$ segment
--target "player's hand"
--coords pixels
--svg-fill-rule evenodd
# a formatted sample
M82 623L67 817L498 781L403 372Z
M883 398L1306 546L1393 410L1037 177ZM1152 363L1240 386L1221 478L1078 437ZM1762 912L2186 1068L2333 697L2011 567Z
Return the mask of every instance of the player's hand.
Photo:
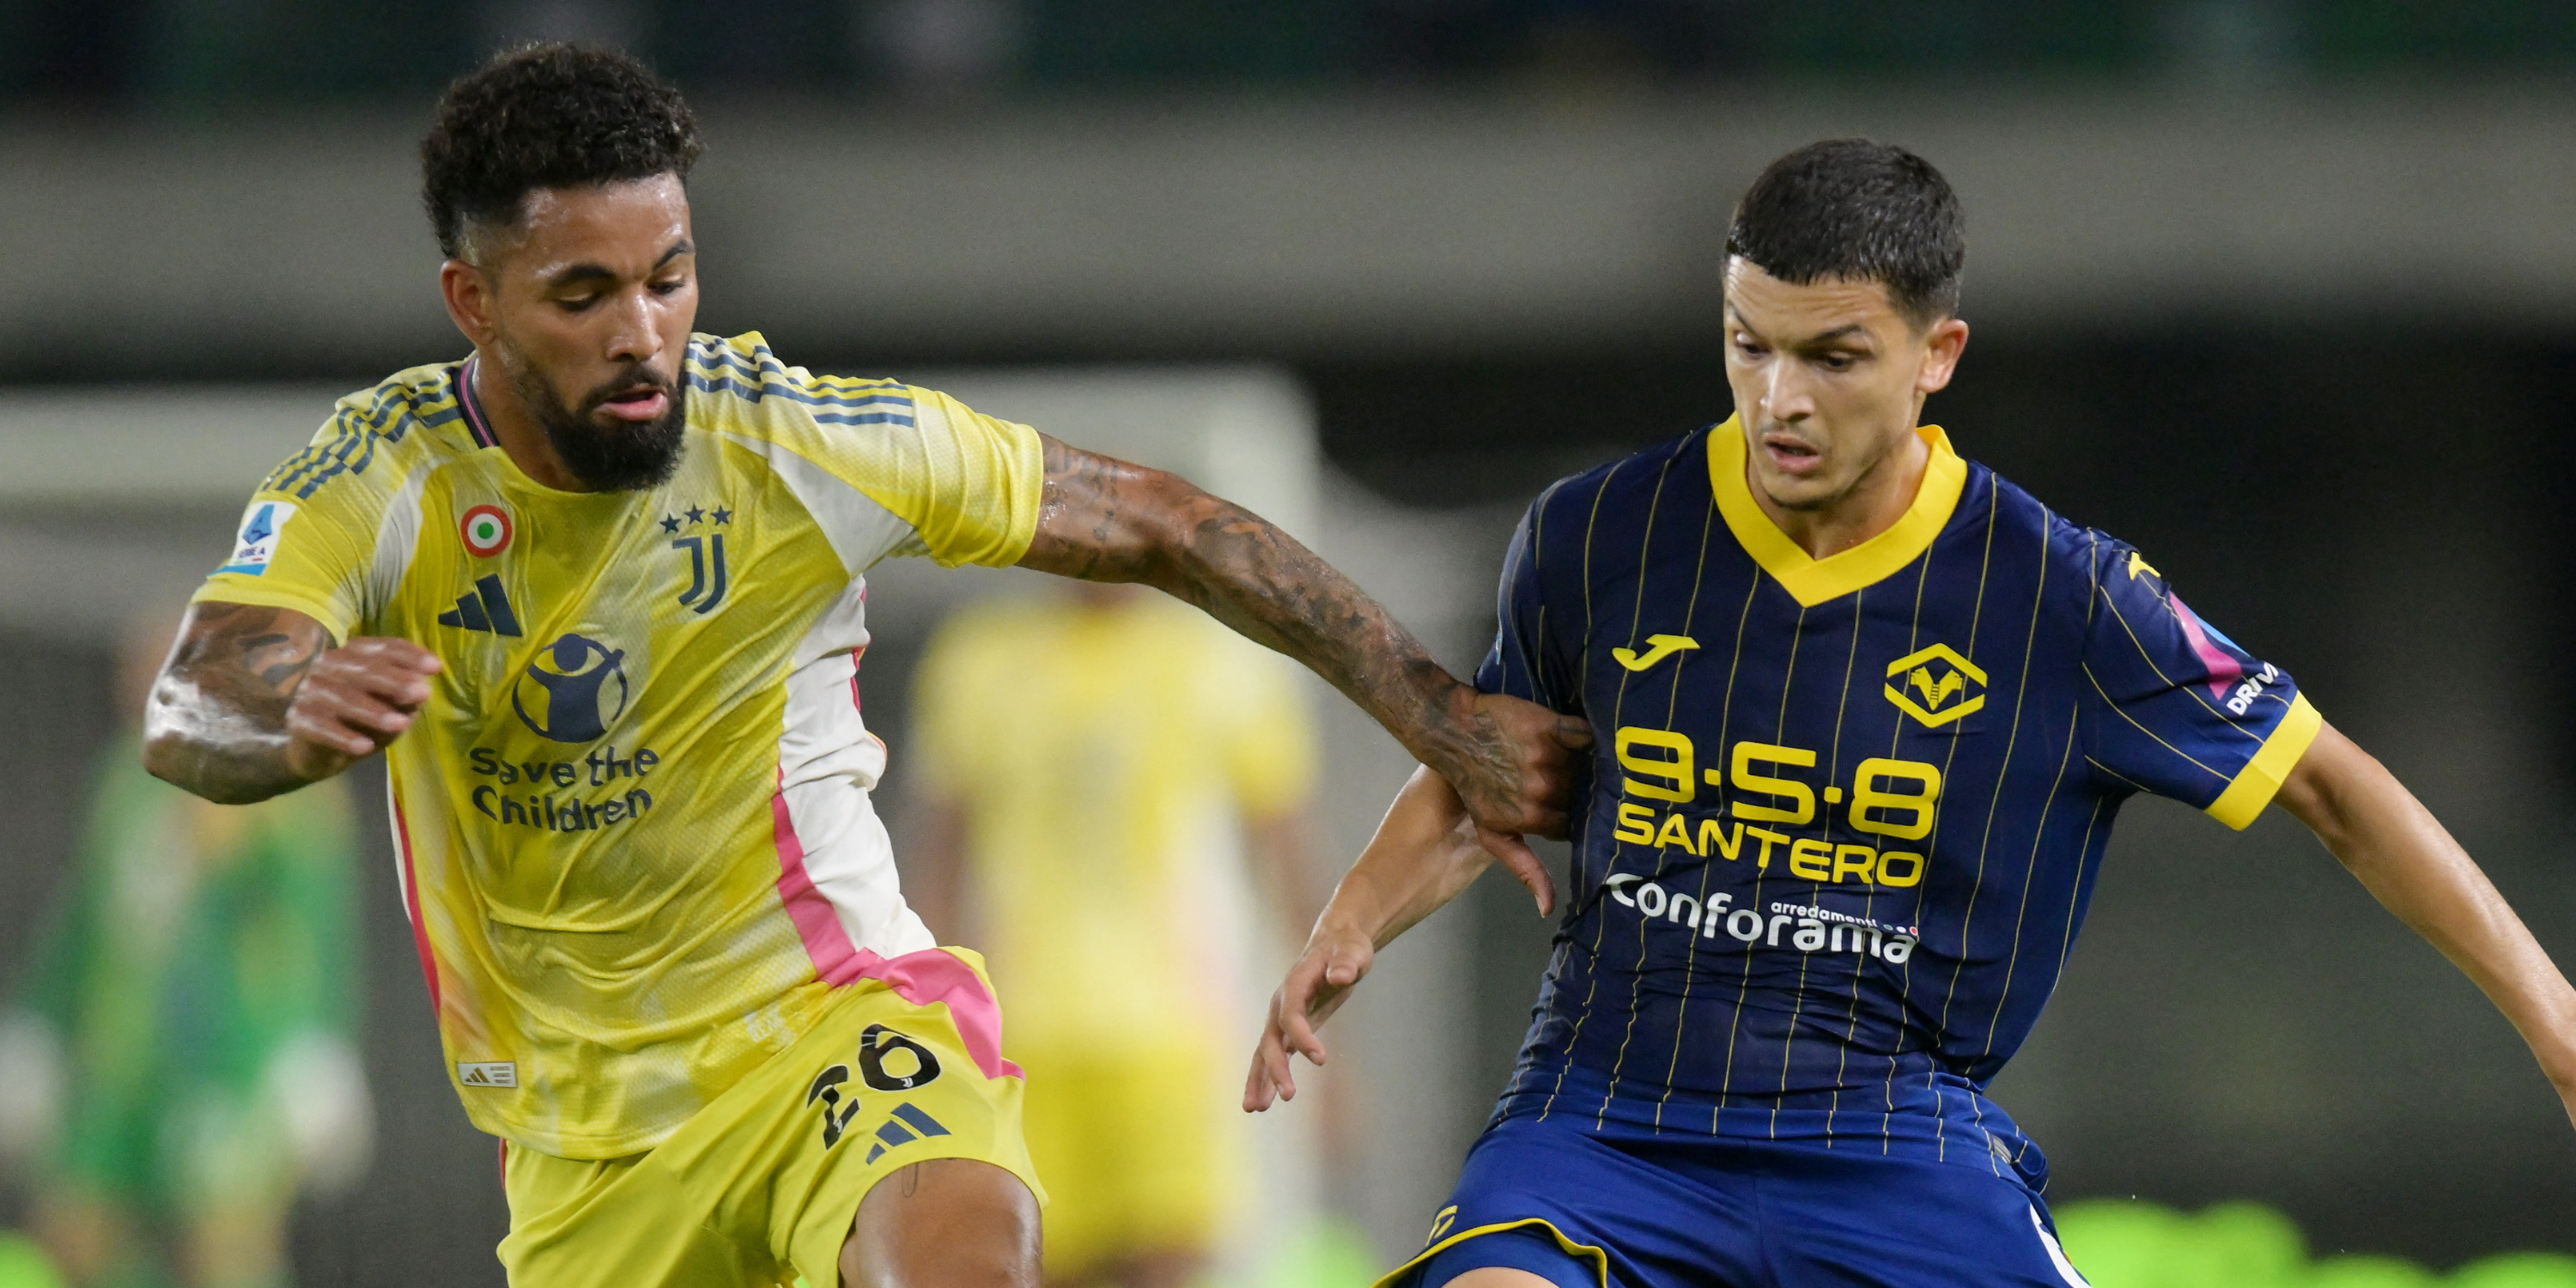
M288 769L311 782L337 774L355 761L384 748L408 729L431 696L430 678L443 668L438 658L414 641L384 637L362 637L317 654L290 701L286 719Z
M1587 722L1524 700L1500 694L1472 694L1460 721L1472 741L1472 750L1455 765L1434 766L1452 784L1479 828L1486 847L1521 872L1524 866L1515 855L1535 868L1538 859L1519 838L1526 833L1561 839L1566 835L1575 753L1591 746L1593 739Z
M1247 1080L1243 1105L1247 1112L1263 1112L1277 1100L1293 1100L1297 1094L1289 1053L1302 1054L1318 1067L1327 1063L1327 1051L1315 1029L1347 999L1350 990L1372 967L1375 949L1370 937L1356 930L1333 925L1330 920L1319 922L1300 956L1273 997Z

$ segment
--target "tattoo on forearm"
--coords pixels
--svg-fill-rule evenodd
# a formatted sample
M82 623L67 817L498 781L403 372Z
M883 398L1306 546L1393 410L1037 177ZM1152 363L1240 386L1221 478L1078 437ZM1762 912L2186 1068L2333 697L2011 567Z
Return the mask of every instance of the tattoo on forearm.
M327 634L309 618L272 608L211 602L195 605L174 652L151 694L147 716L147 762L155 773L210 799L224 802L255 801L302 784L287 766L286 714L294 693L320 653L332 645Z
M281 693L291 693L294 686L318 655L316 650L301 646L287 634L270 632L242 640L239 647L245 669L256 675L271 688Z

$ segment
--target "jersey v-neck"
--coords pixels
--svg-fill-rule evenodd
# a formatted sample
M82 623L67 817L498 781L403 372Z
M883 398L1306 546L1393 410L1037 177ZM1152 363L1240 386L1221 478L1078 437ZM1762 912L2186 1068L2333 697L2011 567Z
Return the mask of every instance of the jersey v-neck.
M1708 454L1712 485L1717 505L1730 531L1750 556L1802 606L1809 607L1867 588L1906 567L1927 550L1952 516L1967 480L1967 467L1938 425L1915 429L1931 450L1915 499L1895 524L1865 541L1820 560L1810 556L1759 507L1747 481L1746 443L1739 418L1733 416L1709 432Z

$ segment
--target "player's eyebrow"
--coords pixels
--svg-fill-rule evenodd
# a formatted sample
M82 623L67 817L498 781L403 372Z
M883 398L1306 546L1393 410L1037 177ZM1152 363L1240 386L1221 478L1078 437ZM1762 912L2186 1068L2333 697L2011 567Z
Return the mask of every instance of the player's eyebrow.
M1863 324L1855 322L1811 336L1801 342L1801 347L1817 346L1831 343L1858 335L1866 336L1866 328Z
M596 280L616 281L619 275L605 265L585 262L568 266L550 275L547 280L549 285L557 287ZM694 254L695 248L693 241L687 238L681 238L670 246L656 261L652 268L658 270L680 256Z

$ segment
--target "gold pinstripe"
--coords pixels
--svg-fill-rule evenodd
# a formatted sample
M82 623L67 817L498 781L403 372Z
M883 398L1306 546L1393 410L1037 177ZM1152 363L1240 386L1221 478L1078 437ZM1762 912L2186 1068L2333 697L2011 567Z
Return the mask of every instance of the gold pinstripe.
M1569 1035L1566 1054L1560 1066L1556 1084L1537 1120L1544 1121L1551 1114L1573 1062L1573 1051L1590 1016L1600 980L1600 949L1606 937L1607 917L1596 918L1596 936L1592 948L1591 979L1581 1011ZM1584 646L1587 653L1595 643L1596 631L1591 602L1591 547L1601 501L1619 469L1615 465L1597 490L1585 533L1585 566L1583 579L1587 617ZM1662 490L1669 477L1673 461L1668 458L1659 472L1641 542L1639 582L1636 591L1630 634L1632 641L1642 617L1644 583L1643 572L1645 550L1651 547L1653 527ZM1632 674L1623 667L1618 690L1614 697L1611 725L1615 731L1623 710L1625 691ZM1615 838L1605 869L1614 866L1626 843ZM1581 668L1588 680L1591 669L1587 661Z
M2059 769L2052 779L2050 791L2034 831L2031 856L2016 917L2011 950L2007 960L2004 984L1996 1009L1996 1021L1990 1021L1988 1041L1983 1054L1991 1055L1993 1048L1995 1027L2008 1003L2012 988L2031 891L2036 882L2040 848L2045 838L2047 822L2064 782L2067 767L2072 763L2077 742L2076 723L2080 716L2080 709L2070 710L2066 752L2062 755Z
M2075 932L2075 916L2087 870L2080 861L2076 877L2070 888L2069 900L2057 969L2062 972L2071 951L2072 940ZM2092 836L2100 829L2102 813L2110 806L2109 797L2096 794L2082 843L2077 852L2080 856L2092 853ZM2096 869L2102 861L2102 855L2094 855L2091 862Z
M1763 579L1757 573L1747 579L1747 594L1739 616L1739 624L1724 697L1721 702L1720 733L1731 726L1731 707L1744 650L1751 609L1758 598ZM1727 1066L1731 1070L1734 1034L1730 1031ZM1704 916L1708 881L1704 878L1701 890ZM1718 1110L1712 1109L1711 1132L1716 1128L1715 1115ZM1721 1089L1719 1108L1723 1107L1725 1092ZM1665 1092L1668 1098L1670 1091L1669 1084ZM1694 940L1693 951L1695 955L1696 944Z
M1978 587L1973 604L1967 652L1973 657L1981 637L1983 604L1990 582L1994 537L1999 526L2002 489L1989 477L1989 514L1982 546ZM1882 1155L1892 1152L1893 1124L1893 1085L1902 1047L1901 1030L1896 1049L1889 1054L1890 1075L1882 1087ZM1959 742L1955 737L1950 741L1943 765L1943 780L1949 782L1954 771ZM1938 850L1942 815L1936 810L1933 831L1926 839L1926 858ZM1900 994L1910 998L1913 956L1902 967ZM1900 720L1891 734L1890 755L1897 749L1904 727ZM1919 646L1920 594L1918 590L1917 633L1909 639L1909 646ZM1855 983L1855 1006L1857 1002L1857 979ZM1928 558L1925 567L1928 581Z
M2066 749L2057 772L2052 776L2050 790L2039 819L2034 827L2031 857L2027 865L2004 977L2004 986L1993 1017L1988 1021L1988 1040L1983 1054L1991 1056L1998 1025L2011 993L2031 891L2037 880L2039 851L2046 835L2047 820L2064 785L2066 772L2073 759L2080 708L2070 709ZM1983 1098L1971 1096L1969 1104L1979 1130L1990 1142L1995 1138L1984 1129ZM1991 1148L1985 1152L1990 1172L2001 1175L2002 1165ZM2081 876L2080 857L2083 851L2079 849L2078 890Z
M2001 757L1980 843L1977 863L1970 886L1968 903L1962 917L1960 943L1939 1022L1940 1031L1947 1032L1950 1009L1955 1001L1957 983L1969 953L1969 936L1982 886L1982 876L1991 847L1993 827L2010 771L2027 700L2027 689L2035 651L2036 633L2048 579L2047 545L2050 528L2045 512L2039 525L2040 545L2039 569L2030 610L2030 624L2005 752ZM1946 1161L1946 1130L1944 1121L1936 1116L1936 1153Z
M2232 781L2234 775L2218 770L2176 747L2133 717L2118 703L2110 697L2090 668L2088 663L2081 668L2086 677L2101 697L2104 705L2177 757L2210 774L2222 783Z
M1660 1128L1663 1109L1669 1098L1673 1079L1677 1070L1692 989L1691 974L1700 937L1696 932L1690 938L1683 975L1683 995L1678 1004L1671 1056L1654 1117L1656 1126ZM1697 600L1705 584L1707 556L1718 515L1713 498L1703 517L1703 529L1692 585L1693 589L1682 632L1687 635L1695 618ZM1707 917L1706 898L1713 867L1703 855L1698 900L1702 918ZM1682 675L1677 664L1666 719L1668 728L1676 711ZM1642 988L1642 973L1636 986L1632 988L1631 1021L1632 1029L1637 1016L1636 995ZM1739 626L1737 649L1740 658L1743 629ZM1640 921L1640 944L1643 948L1644 921ZM1690 658L1685 654L1678 665L1686 665ZM1615 1070L1611 1087L1616 1088ZM1622 1063L1626 1051L1623 1040Z
M1642 612L1646 594L1646 573L1650 563L1654 530L1659 516L1661 494L1670 477L1670 462L1659 473L1655 491L1650 499L1649 509L1640 544L1637 584L1633 593L1634 600L1629 645L1633 647L1642 624ZM1633 1040L1637 1014L1637 1001L1643 976L1641 970L1637 977L1640 982L1632 986L1632 997L1628 1012L1628 1024L1606 1086L1603 1100L1596 1112L1596 1127L1606 1126L1606 1112L1624 1068L1624 1059ZM1675 663L1666 716L1667 726L1677 705L1681 674L1689 659L1687 653ZM1615 699L1612 726L1614 730L1622 725L1625 693L1631 676L1624 667L1619 692ZM1646 922L1641 917L1638 927L1639 962L1643 964ZM1683 630L1687 635L1689 614L1695 614L1698 587L1694 583ZM1606 916L1595 942L1606 941ZM1596 964L1594 975L1595 993L1600 974Z
M1827 1118L1826 1137L1829 1149L1835 1140L1834 1125L1839 1116L1840 1102L1849 1072L1850 1045L1857 1032L1862 973L1856 969L1853 975L1847 1017L1846 1038L1838 1057L1835 1087ZM1928 546L1917 566L1917 586L1910 617L1907 649L1909 653L1921 647L1921 613L1928 584L1931 550ZM1874 918L1880 890L1874 882L1863 891L1864 916ZM1892 757L1901 744L1904 725L1899 720L1891 725L1888 753ZM1949 744L1950 759L1955 759L1957 741L1954 737ZM1886 1130L1882 1128L1882 1153L1887 1149ZM1988 545L1991 545L1992 513L1990 508ZM1946 763L1943 770L1945 783L1950 770ZM1857 646L1858 625L1856 620L1854 641ZM1970 650L1974 647L1972 624Z
M1542 591L1544 574L1539 555L1544 547L1544 532L1548 502L1557 490L1552 486L1532 508L1529 553L1532 581L1539 584ZM1547 645L1547 626L1548 604L1542 592L1539 597L1535 632L1537 646L1543 651ZM1505 1096L1518 1094L1521 1089L1523 1071L1516 1067ZM1539 658L1528 661L1533 690L1536 694L1540 678ZM1562 701L1565 695L1547 695ZM1509 624L1505 621L1501 629L1508 629ZM1580 836L1573 839L1579 844Z
M1838 702L1836 722L1825 765L1830 776L1839 764L1839 748L1848 711L1852 678L1855 673L1866 591L1852 597L1853 616L1851 645L1847 653L1845 677ZM1794 996L1782 1047L1780 1095L1786 1095L1797 1033L1796 1024L1803 1013L1806 981L1814 958L1813 954L1801 953L1799 959L1798 989ZM1780 1101L1774 1098L1769 1132L1776 1139ZM1830 813L1819 817L1830 835ZM1820 811L1831 809L1820 801Z
M2136 792L2149 793L2150 789L2130 779L2111 766L2087 754L2085 761L2094 768L2116 779Z
M1789 695L1793 687L1798 655L1803 643L1803 623L1809 609L1802 605L1792 630L1790 650L1781 681L1780 707L1775 719L1774 741L1784 738ZM1728 1058L1722 1075L1719 1100L1721 1108L1732 1093L1735 1038L1741 1031L1741 1020L1753 959L1753 955L1749 950L1744 956L1744 968L1737 992L1735 1013L1731 1022ZM1752 906L1760 906L1767 874L1757 867L1751 898Z

